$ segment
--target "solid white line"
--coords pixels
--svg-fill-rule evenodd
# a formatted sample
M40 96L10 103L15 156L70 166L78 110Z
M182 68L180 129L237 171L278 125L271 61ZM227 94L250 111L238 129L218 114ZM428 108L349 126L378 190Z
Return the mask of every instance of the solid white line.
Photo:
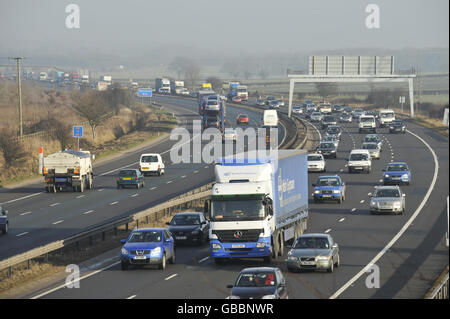
M91 213L95 210L91 210L84 212L83 215L86 215Z
M118 201L116 201L109 204L110 205L114 205L118 203Z
M29 195L15 199L11 200L1 203L0 204L6 204L13 203L13 202L28 198L36 196L43 193L44 192L39 192L41 193L37 193Z
M131 296L125 299L133 299L138 295L133 295Z
M194 174L198 173L198 170L196 170L193 172Z
M211 257L208 256L198 261L198 263L201 263L209 259Z
M57 202L59 203L54 203L48 206L53 207L58 205L61 203Z
M166 281L171 279L177 276L177 274L174 274L164 279Z
M423 208L428 200L434 188L437 179L439 168L439 162L437 156L434 151L428 143L419 136L407 130L408 133L414 136L424 143L429 150L432 154L434 161L435 165L433 178L429 188L421 203L414 213L407 222L401 229L392 239L371 261L359 272L330 297L330 299L334 299L338 297L350 286L357 280L388 251L392 247L408 228L413 222L420 213Z
M30 232L24 232L22 233L15 236L18 237L28 234Z
M32 213L31 211L27 211L29 212L21 213L20 216L24 216Z
M72 284L76 282L80 281L84 279L92 276L100 272L110 268L121 263L118 261L110 265L104 267L98 270L86 275L81 277L78 279L74 279L74 280L70 282ZM37 299L49 294L62 288L66 287L66 284L62 284L62 285L56 287L50 290L35 296L30 299Z
M51 224L56 225L61 223L65 220L60 220L58 221L57 221Z

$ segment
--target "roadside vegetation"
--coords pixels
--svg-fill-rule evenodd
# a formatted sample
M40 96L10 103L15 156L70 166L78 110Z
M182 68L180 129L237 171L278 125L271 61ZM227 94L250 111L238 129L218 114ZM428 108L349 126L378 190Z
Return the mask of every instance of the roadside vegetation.
M78 142L72 135L72 125L84 125L84 136L80 141L80 148L88 150L95 154L97 159L134 146L150 141L165 132L169 132L176 124L176 120L171 112L165 110L158 106L139 103L130 90L123 89L119 86L113 85L106 91L100 92L88 89L81 91L68 91L43 88L28 82L23 83L23 128L24 134L23 138L18 138L19 124L17 93L16 84L10 81L0 81L0 88L0 161L0 187L15 182L21 181L30 177L37 176L39 147L44 147L44 156L68 148L77 148Z

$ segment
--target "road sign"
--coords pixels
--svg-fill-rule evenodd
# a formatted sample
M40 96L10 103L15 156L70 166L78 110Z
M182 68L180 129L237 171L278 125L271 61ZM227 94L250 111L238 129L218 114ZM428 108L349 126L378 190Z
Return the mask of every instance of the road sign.
M406 101L405 96L400 96L399 99L399 103L405 103Z
M139 88L137 93L138 95L138 97L152 97L152 88Z
M80 138L84 137L83 136L83 126L73 126L73 137Z

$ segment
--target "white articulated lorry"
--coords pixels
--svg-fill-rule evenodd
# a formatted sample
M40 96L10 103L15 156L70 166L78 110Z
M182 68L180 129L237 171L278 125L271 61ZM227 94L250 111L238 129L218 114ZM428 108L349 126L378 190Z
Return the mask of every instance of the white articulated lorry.
M46 156L43 161L43 173L46 191L55 193L57 190L61 190L65 188L71 188L75 191L84 192L84 189L93 189L93 170L92 163L94 156L91 157L90 151L63 150L63 151Z
M303 150L279 150L276 156L243 159L235 158L231 160L227 158L218 160L215 167L215 183L212 189L211 200L205 204L205 212L210 218L210 252L216 263L221 263L224 259L233 258L263 258L265 262L283 255L284 243L291 239L295 239L306 230L308 215L308 189L307 152Z

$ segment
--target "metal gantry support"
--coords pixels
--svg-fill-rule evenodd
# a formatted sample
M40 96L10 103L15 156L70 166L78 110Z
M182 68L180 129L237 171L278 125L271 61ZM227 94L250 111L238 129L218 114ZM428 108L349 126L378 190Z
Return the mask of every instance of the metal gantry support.
M414 98L413 81L416 76L414 73L409 75L287 75L290 80L289 94L288 115L291 118L293 96L295 83L318 83L322 82L345 83L381 83L385 82L390 83L408 83L411 118L414 118Z

